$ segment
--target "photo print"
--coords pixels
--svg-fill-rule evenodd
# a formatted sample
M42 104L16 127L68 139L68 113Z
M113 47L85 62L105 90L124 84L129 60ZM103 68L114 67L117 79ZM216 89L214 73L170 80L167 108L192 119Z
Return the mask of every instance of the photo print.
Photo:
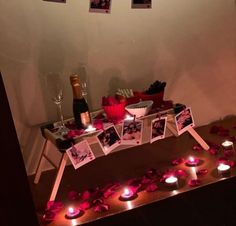
M106 13L110 13L111 5L111 0L90 0L90 3L89 12L93 12Z
M152 119L151 126L151 134L150 143L151 143L160 139L161 139L165 138L166 126L167 121L167 117L159 117L161 118L157 118L153 120Z
M78 168L95 159L95 157L87 141L88 140L85 140L73 145L68 150L67 148L66 152L73 165L75 169L79 169Z
M121 144L121 139L119 134L116 129L114 125L108 127L98 134L96 137L105 155L107 155L109 153Z
M141 120L124 120L122 125L121 142L122 144L129 145L140 145L142 142L143 123L143 121Z
M175 122L177 130L178 135L180 135L186 131L191 127L193 127L195 126L193 116L191 110L191 108L189 107L187 108L186 108L179 113L175 116Z
M132 0L132 8L151 8L152 6L152 0Z

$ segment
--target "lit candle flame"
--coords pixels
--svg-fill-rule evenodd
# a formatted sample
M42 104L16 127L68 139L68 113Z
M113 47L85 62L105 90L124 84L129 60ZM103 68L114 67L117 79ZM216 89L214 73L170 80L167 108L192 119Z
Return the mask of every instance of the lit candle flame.
M68 213L73 214L74 212L74 208L73 207L69 207L68 209Z
M124 191L124 195L126 196L130 195L130 190L127 188L125 188Z

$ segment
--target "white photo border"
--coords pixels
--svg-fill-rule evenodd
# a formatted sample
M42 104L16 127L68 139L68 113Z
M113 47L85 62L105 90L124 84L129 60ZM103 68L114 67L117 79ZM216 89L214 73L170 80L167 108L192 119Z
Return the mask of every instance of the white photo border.
M150 143L152 143L158 140L166 138L165 137L166 130L167 124L167 117L158 117L160 118L156 118L151 121L151 125L150 130L151 128L150 137ZM160 135L156 135L158 136L153 137L153 129L154 123L158 121L161 121L164 120L164 124L162 130L163 128L163 133Z
M92 5L95 0L90 0L89 3L89 12L103 13L108 14L111 12L111 4L112 0L108 0L109 2L109 7L107 8L92 7ZM99 2L102 0L98 0Z
M106 127L103 131L99 132L96 136L96 138L105 155L109 154L110 152L120 145L121 145L121 139L120 135L117 130L115 126L113 125ZM116 133L118 139L111 145L107 147L108 146L103 145L101 139L99 139L99 136L102 134L106 134L108 130L112 129L110 128L113 128L115 133Z
M178 136L179 135L183 134L185 132L190 128L194 127L195 125L195 124L191 108L189 107L187 107L184 109L176 115L175 116L175 123ZM185 113L187 110L190 116L191 116L190 119L190 123L189 123L185 126L181 128L179 126L180 122L179 124L180 116L184 114L185 114Z
M95 155L93 153L89 144L87 140L84 140L75 144L71 147L66 150L66 152L71 162L75 169L77 169L90 162L95 159ZM88 155L90 156L86 156L82 161L78 161L78 163L75 158L72 155L72 151L71 153L72 148L74 148L76 149L76 153L80 153L79 152L80 147L87 147L85 148L89 151Z
M121 144L128 145L138 145L142 144L142 140L143 128L143 120L136 119L135 121L133 120L125 120L122 122L121 139ZM124 139L124 131L126 124L125 126L126 122L128 125L126 126L130 126L129 125L134 123L138 123L138 127L140 127L140 136L139 134L138 139L136 138L128 139Z
M134 0L132 0L132 3L131 8L136 9L143 9L141 8L147 9L151 9L152 7L152 0L150 0L147 2L144 0L141 2L143 3L139 2L138 2Z

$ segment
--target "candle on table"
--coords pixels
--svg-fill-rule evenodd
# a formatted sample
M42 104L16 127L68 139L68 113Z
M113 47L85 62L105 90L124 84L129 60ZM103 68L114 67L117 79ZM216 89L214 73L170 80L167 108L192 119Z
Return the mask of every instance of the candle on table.
M81 209L76 209L72 207L69 207L66 213L65 217L69 219L73 219L79 217L81 211L79 210Z
M230 172L230 166L226 164L222 163L220 163L217 168L219 174L223 176L229 174Z
M170 176L165 179L165 183L169 186L173 187L177 187L178 183L178 178L174 176L170 175L172 176Z
M125 120L134 120L134 117L130 115L126 115Z
M229 149L233 149L233 143L234 142L230 141L227 140L222 143L223 148L229 150Z
M190 156L188 160L186 161L186 165L191 166L197 166L199 163L199 159L197 158L193 158L195 157Z
M135 198L136 198L137 194L132 191L132 190L128 188L124 188L123 192L120 197L120 199L126 201L127 200L131 200Z
M87 125L89 126L84 130L87 132L91 132L96 131L96 128L91 125Z

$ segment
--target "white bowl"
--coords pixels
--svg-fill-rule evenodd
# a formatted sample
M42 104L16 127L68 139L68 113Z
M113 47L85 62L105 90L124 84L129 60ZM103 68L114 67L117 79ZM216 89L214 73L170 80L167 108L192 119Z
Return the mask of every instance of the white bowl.
M130 113L133 117L135 114L136 118L139 118L148 114L152 107L153 103L153 101L152 100L148 100L146 101L141 101L138 103L128 105L125 107L126 111Z

